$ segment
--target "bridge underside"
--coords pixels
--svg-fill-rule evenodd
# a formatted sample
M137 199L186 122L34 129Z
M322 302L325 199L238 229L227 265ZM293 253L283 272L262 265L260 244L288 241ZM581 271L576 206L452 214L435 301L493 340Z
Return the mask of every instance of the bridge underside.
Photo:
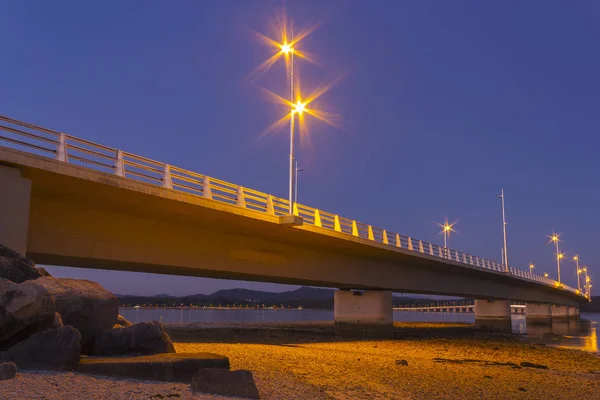
M229 279L234 279L352 289L375 290L539 302L578 305L581 299L569 293L491 271L484 271L433 257L374 243L364 239L312 226L292 226L281 224L278 217L255 212L200 197L110 175L12 150L0 149L0 163L19 169L23 177L31 181L30 211L27 233L27 254L38 263L44 264Z

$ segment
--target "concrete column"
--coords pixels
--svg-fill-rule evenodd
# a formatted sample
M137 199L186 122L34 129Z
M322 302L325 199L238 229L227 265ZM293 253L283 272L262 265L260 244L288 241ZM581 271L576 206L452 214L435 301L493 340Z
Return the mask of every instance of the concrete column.
M511 309L509 300L491 300L475 299L475 322L477 328L509 332L512 330L511 323Z
M361 291L339 290L334 293L334 316L335 328L337 333L350 333L359 334L362 336L393 336L393 324L392 291Z
M22 177L18 169L8 167L0 166L0 243L13 249L23 255L26 255L27 238L30 206L31 186L31 181Z
M526 323L529 325L544 325L551 326L552 322L552 305L545 303L526 303Z
M569 306L568 309L568 315L570 319L579 319L579 308L574 306Z
M552 318L558 320L568 320L569 318L569 307L565 305L553 305L552 308Z

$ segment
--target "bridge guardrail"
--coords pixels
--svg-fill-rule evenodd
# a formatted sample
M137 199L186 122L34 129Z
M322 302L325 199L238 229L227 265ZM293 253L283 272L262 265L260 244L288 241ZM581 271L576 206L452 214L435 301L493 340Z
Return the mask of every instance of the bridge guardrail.
M6 117L0 115L0 143L8 144L8 147L26 151L38 155L124 177L153 184L268 214L282 216L288 214L289 200L277 197L184 169L52 130ZM474 267L504 273L527 280L558 288L581 295L579 291L567 285L561 285L555 280L512 267L507 267L493 260L489 260L395 233L305 205L295 203L293 209L295 215L302 217L305 223L383 244Z

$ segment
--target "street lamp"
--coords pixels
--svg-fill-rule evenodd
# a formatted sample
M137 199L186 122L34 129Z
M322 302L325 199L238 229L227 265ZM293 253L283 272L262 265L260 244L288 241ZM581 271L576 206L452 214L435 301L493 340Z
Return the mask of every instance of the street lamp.
M530 273L532 276L532 272L534 268L534 264L532 263L529 264Z
M581 289L579 276L580 272L579 263L579 257L576 253L576 255L574 255L573 259L576 263L577 280L578 286L578 290L580 291Z
M544 277L548 278L549 277L549 273L545 272L544 273Z
M304 171L304 169L302 169L298 168L298 163L296 159L295 165L296 163L295 170L295 203L298 203L298 190L299 192L298 178L299 172Z
M272 99L289 107L289 113L270 126L267 131L282 127L289 116L290 122L289 180L289 214L292 215L294 211L294 204L297 198L295 184L298 180L295 179L296 169L295 155L296 115L298 116L299 133L301 137L306 130L302 114L308 114L337 128L334 114L308 106L334 86L339 79L317 89L303 100L299 83L296 83L294 60L296 56L314 62L308 54L297 49L299 43L319 26L317 25L300 32L295 38L293 29L289 38L287 27L289 22L285 21L281 30L281 41L274 40L257 32L258 37L269 46L276 49L276 53L256 69L261 70L270 68L280 57L284 57L290 73L290 86L289 101L265 89Z
M501 193L502 194L497 197L501 198L502 210L503 233L504 244L503 259L503 263L505 266L507 272L508 270L507 246L506 224L505 213L505 206L504 193L503 189L501 189Z
M550 236L550 240L549 243L554 242L556 246L556 250L557 268L558 282L560 285L561 281L560 266L560 261L564 256L564 254L560 253L558 244L560 240L559 237L560 235L553 232L552 236Z
M440 226L443 229L438 233L443 234L444 240L444 253L446 259L448 254L447 249L447 242L451 232L456 232L453 228L453 226L458 222L455 222L451 224L449 224L447 218L446 218L444 223L443 224L437 223L436 224Z

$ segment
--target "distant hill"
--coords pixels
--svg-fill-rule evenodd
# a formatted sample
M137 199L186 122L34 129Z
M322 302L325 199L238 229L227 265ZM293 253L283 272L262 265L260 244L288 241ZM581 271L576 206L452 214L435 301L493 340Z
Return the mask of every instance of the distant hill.
M144 306L178 306L182 305L209 306L246 306L250 307L275 306L312 308L319 309L332 309L335 290L303 286L295 290L277 293L238 288L232 289L220 290L209 295L199 294L177 297L165 294L150 296L118 295L120 305L131 306L139 305ZM464 302L465 299L447 300L442 301L433 299L394 296L393 303L395 307L415 305L425 305L441 303Z

